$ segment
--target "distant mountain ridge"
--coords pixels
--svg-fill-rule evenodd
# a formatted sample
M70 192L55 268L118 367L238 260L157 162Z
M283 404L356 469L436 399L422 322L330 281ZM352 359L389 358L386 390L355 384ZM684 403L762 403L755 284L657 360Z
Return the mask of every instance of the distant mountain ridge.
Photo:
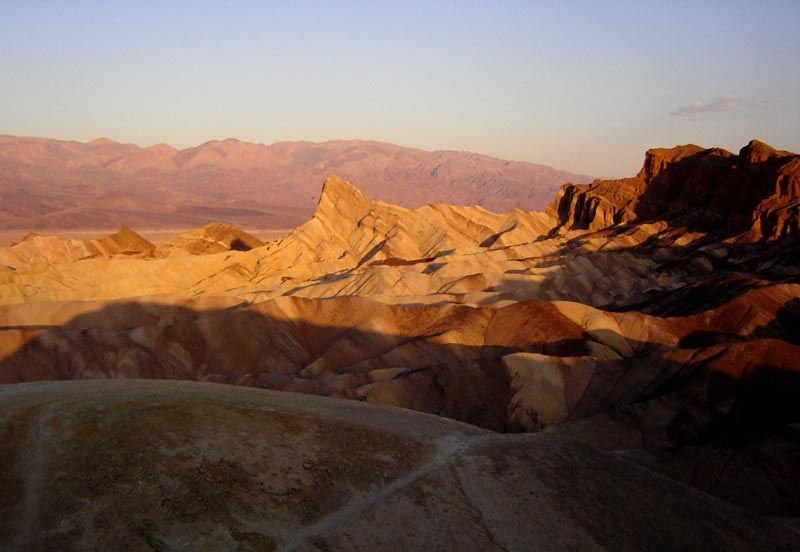
M234 139L213 140L196 147L179 150L165 144L143 147L102 138L87 143L0 135L0 229L50 230L76 228L110 228L124 224L141 228L186 228L220 220L240 226L284 228L294 227L312 215L318 196L320 183L332 173L341 176L375 198L407 207L418 207L428 203L475 204L500 213L514 208L542 212L563 183L589 183L592 178L528 162L508 161L468 152L444 151L430 152L386 143L357 140L338 140L320 143L306 142L280 142L268 146Z

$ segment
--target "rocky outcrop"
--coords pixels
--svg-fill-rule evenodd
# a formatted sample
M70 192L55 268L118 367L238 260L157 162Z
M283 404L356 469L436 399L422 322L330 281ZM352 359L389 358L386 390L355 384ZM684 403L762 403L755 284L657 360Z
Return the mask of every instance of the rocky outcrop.
M32 233L27 234L21 241L7 248L0 249L0 264L25 271L33 267L45 267L50 264L67 264L82 259L123 255L130 257L152 257L156 246L126 226L122 226L117 232L103 238L87 240L75 239L64 239L53 236L43 236Z
M562 228L573 230L598 230L611 226L636 220L636 206L645 187L642 181L636 178L619 181L600 181L587 185L567 184L560 189L547 212L556 218Z
M800 230L800 156L788 152L778 151L763 143L753 140L736 155L718 148L704 149L694 145L680 146L670 149L651 149L646 154L643 168L635 178L615 181L597 181L588 185L568 185L561 189L549 211L559 219L560 228L568 230L581 229L596 230L620 223L666 220L678 225L724 235L741 235L744 240L768 240L797 237Z
M774 187L774 193L763 200L757 207L754 213L753 235L757 238L789 238L798 239L800 235L800 194L800 156L778 152L764 162L780 165Z
M118 231L104 238L96 240L91 240L92 244L97 247L100 253L107 256L123 254L124 255L150 255L154 253L155 245L141 236L131 229L126 226L121 226Z
M264 243L256 237L240 229L225 223L216 222L208 224L202 227L189 230L180 234L174 238L159 243L156 255L162 256L185 253L196 255L202 255L219 253L231 251L247 251L264 245Z
M513 211L502 214L491 213L480 207L461 207L439 204L409 209L373 200L338 176L329 176L323 185L321 196L312 219L297 228L264 252L256 267L257 281L279 277L307 279L311 271L338 272L393 259L397 262L437 258L456 253L463 255L477 253L488 248L509 247L529 242L545 233L554 222L544 213Z

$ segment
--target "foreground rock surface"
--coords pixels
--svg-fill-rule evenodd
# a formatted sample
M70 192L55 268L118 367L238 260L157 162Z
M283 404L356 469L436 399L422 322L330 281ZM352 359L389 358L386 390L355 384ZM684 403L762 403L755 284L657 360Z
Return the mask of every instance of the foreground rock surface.
M3 550L204 550L559 550L788 550L797 538L762 518L607 454L546 435L499 435L445 419L392 408L228 386L184 382L119 380L33 383L0 387L0 431L3 435L0 510L0 540Z

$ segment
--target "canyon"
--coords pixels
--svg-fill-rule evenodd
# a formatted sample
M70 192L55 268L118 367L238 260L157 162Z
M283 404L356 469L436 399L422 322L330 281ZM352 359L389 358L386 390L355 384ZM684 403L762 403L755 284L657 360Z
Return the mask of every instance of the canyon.
M691 145L649 150L637 176L614 181L565 178L546 210L510 209L500 188L485 188L483 205L426 204L421 189L452 195L454 203L474 203L475 191L456 180L456 161L450 159L448 186L464 190L462 196L430 184L444 172L416 160L400 205L373 198L378 174L407 174L377 162L368 172L327 174L332 165L315 159L292 193L317 202L309 218L277 240L266 242L231 223L255 223L262 214L208 213L229 223L207 223L155 244L127 225L103 238L69 239L32 233L0 252L0 413L7 492L0 498L0 537L22 551L30 541L43 550L60 540L103 548L175 550L186 540L207 539L208 550L344 550L401 549L523 550L546 546L561 550L713 549L791 550L800 524L800 157L753 140L737 153ZM86 145L41 143L17 174L44 182L60 148L115 152L68 169L77 173L156 175L171 166L175 194L190 194L181 171L206 157L224 164L231 157L266 175L264 146L227 142L187 152L159 146L145 149L103 141ZM47 202L38 196L27 204L9 195L2 204L30 210L11 213L8 224L48 219ZM261 200L244 190L226 209L250 209ZM527 183L497 173L492 185L520 191ZM348 144L344 158L357 159L369 144ZM479 164L465 181L491 170ZM304 215L302 204L282 224ZM340 143L286 148L336 148ZM95 208L76 204L80 217Z

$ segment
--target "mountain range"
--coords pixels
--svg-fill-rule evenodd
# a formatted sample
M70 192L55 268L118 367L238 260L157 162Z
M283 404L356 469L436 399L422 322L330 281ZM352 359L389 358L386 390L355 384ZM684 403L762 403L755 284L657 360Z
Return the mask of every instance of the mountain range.
M250 143L232 139L211 141L196 147L180 150L164 144L144 148L101 138L88 143L0 135L0 229L28 231L113 228L122 224L141 229L165 228L185 229L221 220L243 227L291 229L310 216L319 197L319 182L333 173L353 182L375 198L411 208L430 203L476 204L497 212L510 209L543 210L561 184L589 182L591 178L532 163L507 161L473 153L450 151L431 152L372 141L284 142L268 145Z

